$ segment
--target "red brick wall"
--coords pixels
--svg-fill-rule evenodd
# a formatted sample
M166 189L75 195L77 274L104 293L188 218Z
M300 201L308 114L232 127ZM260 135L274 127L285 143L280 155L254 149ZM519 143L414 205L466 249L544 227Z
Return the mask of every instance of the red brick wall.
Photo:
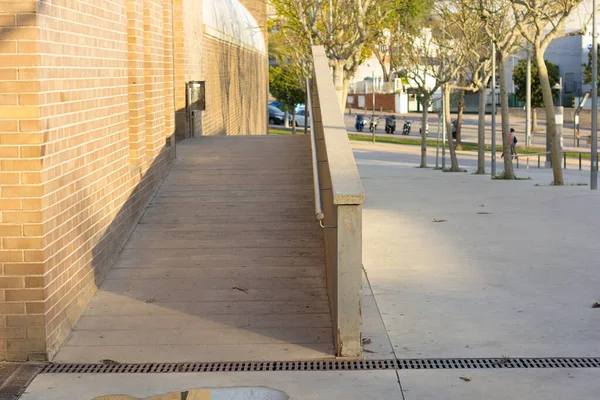
M380 111L395 112L395 94L375 94L375 110ZM365 97L365 101L366 110L372 110L372 94L349 94L349 100L353 100L352 102L348 101L346 108L351 107L354 109L361 110L365 109L364 107L359 108L359 103L358 99L360 95Z

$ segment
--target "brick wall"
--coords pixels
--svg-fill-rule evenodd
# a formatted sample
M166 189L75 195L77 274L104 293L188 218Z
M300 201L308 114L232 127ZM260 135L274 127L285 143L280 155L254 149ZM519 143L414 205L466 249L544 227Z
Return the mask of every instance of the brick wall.
M15 41L0 38L0 46L16 65L17 76L4 74L6 64L0 62L2 93L16 93L2 101L21 100L27 108L0 111L16 119L1 119L2 131L11 135L0 140L1 174L13 171L1 181L0 198L3 231L0 258L4 283L0 308L2 330L0 359L17 360L52 357L95 292L96 285L113 261L148 200L166 172L173 148L165 145L174 128L173 91L168 89L166 83L173 80L172 66L166 62L172 55L170 33L163 22L170 23L170 3L163 0L57 0L35 4L37 17L6 3L0 3L1 21L33 25L14 32ZM26 60L19 51L32 53Z
M151 196L164 177L175 152L175 132L185 137L185 81L206 79L208 96L203 128L206 134L256 134L266 132L266 56L219 41L205 38L202 23L202 1L195 0L0 0L0 201L0 360L19 360L52 358L87 304L135 225Z
M350 94L348 101L347 106L357 110L372 110L372 94ZM382 111L395 112L395 104L396 94L376 94L375 99L375 111ZM361 96L365 98L365 107L359 107L359 102L358 98Z
M14 1L0 1L0 113L0 359L11 359L13 354L21 355L26 351L32 354L43 354L45 350L44 337L44 286L42 216L41 196L43 192L41 177L43 168L42 155L44 151L40 129L44 123L41 117L38 71L40 56L36 54L36 41L39 31L35 24L35 13L37 5L35 1Z
M203 125L202 129L204 135L220 135L224 134L233 135L266 134L267 116L266 112L268 76L266 56L210 37L204 37L204 78L206 82L206 109L202 117Z
M175 100L177 135L178 139L188 137L191 132L186 111L186 82L203 80L202 69L203 41L202 2L197 0L174 0L174 17L175 65ZM199 120L193 131L200 132L201 128Z

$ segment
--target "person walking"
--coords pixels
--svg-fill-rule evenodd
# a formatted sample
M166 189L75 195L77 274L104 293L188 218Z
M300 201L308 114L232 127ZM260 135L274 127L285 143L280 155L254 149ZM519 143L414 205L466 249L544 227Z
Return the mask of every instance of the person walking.
M514 128L511 128L510 131L510 138L511 154L514 158L518 157L516 146L517 142L516 134Z
M517 140L516 135L514 128L510 128L510 133L509 140L511 153L511 157L516 158L518 157L516 147ZM500 157L503 158L504 154L503 152Z

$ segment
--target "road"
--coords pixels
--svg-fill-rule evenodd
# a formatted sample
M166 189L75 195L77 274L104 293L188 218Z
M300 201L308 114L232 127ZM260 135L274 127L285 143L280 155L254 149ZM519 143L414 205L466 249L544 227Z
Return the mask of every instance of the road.
M414 137L419 137L421 125L421 114L415 113L408 114L396 114L396 135L401 135L403 125L405 120L412 122L412 128L409 136ZM478 115L466 114L463 118L462 138L464 142L477 142ZM521 118L511 117L511 126L515 129L518 141L518 146L524 146L526 142L525 133L525 119ZM533 145L543 147L545 146L545 122L539 121L538 123L539 131L533 134ZM437 114L431 113L429 119L429 138L436 138L438 133L439 121ZM573 140L573 127L566 125L564 131L564 147L575 147ZM356 132L355 127L355 120L356 110L350 116L347 111L344 117L346 126L349 132ZM377 132L377 134L385 135L385 116L391 113L378 113L375 114L380 116ZM486 144L491 144L491 115L486 115ZM501 118L499 114L496 122L497 132L497 144L502 145L501 126ZM584 149L589 149L589 144L585 143L581 139L580 146ZM365 131L368 132L368 118L371 114L367 112L362 114L366 116L367 124ZM582 129L582 137L589 135L589 130Z

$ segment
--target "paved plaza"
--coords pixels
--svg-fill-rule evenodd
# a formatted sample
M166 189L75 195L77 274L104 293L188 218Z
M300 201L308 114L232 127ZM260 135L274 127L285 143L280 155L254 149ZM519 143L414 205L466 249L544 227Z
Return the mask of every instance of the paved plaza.
M588 189L588 172L571 169L565 171L566 187L550 187L551 171L547 169L518 170L518 177L531 179L512 181L491 180L489 175L472 175L476 162L474 155L460 153L459 159L468 172L452 173L417 168L419 147L365 143L352 143L367 197L363 217L363 257L365 272L363 283L363 334L368 343L364 346L366 359L412 358L595 357L600 356L600 309L591 308L600 298L600 271L598 265L598 227L600 220L600 195ZM141 397L197 388L242 387L267 387L285 392L291 399L503 400L508 399L545 400L549 399L596 400L600 391L600 368L537 368L526 369L327 371L146 374L42 374L35 379L22 399L89 399L106 394L126 394ZM435 152L430 151L430 166L435 163Z

